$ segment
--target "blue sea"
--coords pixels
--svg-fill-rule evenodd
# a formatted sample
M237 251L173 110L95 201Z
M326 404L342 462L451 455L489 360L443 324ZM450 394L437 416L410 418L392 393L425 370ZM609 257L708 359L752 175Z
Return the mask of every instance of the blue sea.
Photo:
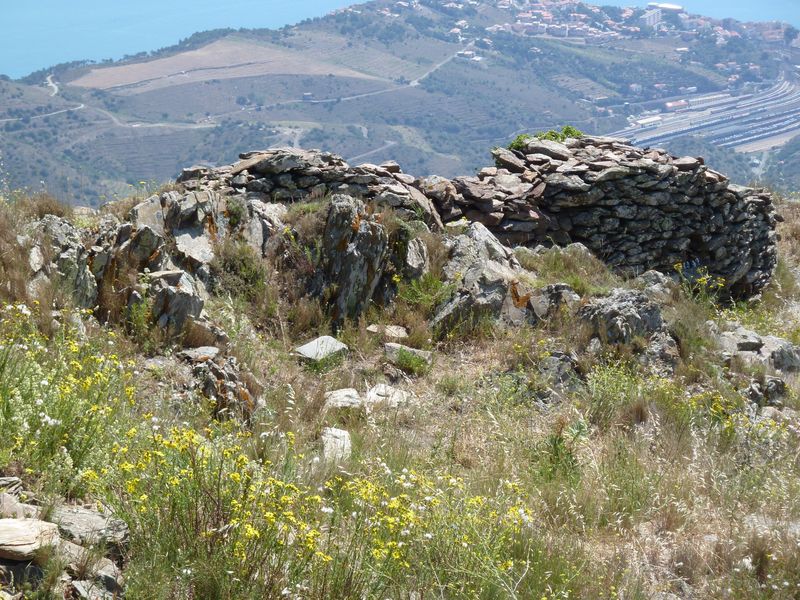
M717 18L732 18L742 21L783 21L800 27L800 0L673 0L592 0L591 4L625 6L638 6L643 7L652 1L673 3L683 6L689 13L709 16Z
M0 12L0 73L17 78L58 63L87 59L100 60L148 51L172 45L196 32L219 28L276 28L326 14L332 10L354 4L352 0L25 0L4 0Z

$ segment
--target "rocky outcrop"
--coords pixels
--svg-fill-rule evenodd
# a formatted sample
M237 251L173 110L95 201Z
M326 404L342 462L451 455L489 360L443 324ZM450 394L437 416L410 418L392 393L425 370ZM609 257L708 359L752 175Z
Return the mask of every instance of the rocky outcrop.
M591 347L628 345L640 342L644 344L644 350L636 355L639 361L660 375L670 375L677 365L680 357L677 343L670 333L662 316L660 306L651 300L642 292L624 289L616 289L609 296L596 299L579 310L578 316L588 328L592 339Z
M97 295L97 284L88 266L89 254L85 248L79 230L66 220L54 215L46 215L30 227L27 236L18 240L22 247L28 247L28 259L31 275L27 290L31 296L36 297L47 283L57 281L63 284L71 291L77 304L84 308L94 307Z
M531 138L523 150L495 149L495 166L483 169L475 176L450 180L440 177L415 178L402 172L395 163L352 167L335 154L287 148L242 154L238 164L216 168L193 168L184 172L178 182L190 193L213 193L226 202L235 197L247 204L249 216L257 214L253 202L269 205L319 198L331 194L346 194L396 211L402 216L423 221L437 231L446 223L465 219L485 225L505 246L581 243L618 271L635 275L653 269L670 274L677 263L697 263L725 281L726 288L734 297L754 294L768 282L776 263L776 215L768 192L731 185L725 176L706 167L701 158L676 158L661 150L635 148L618 139L585 137L562 143ZM267 217L263 227L254 226L253 239L256 247L264 240L263 231L274 230L275 220Z
M791 373L800 372L800 347L785 339L770 335L762 336L736 323L724 323L721 331L713 322L709 327L716 336L719 346L726 358L736 358L747 363L764 366L777 371Z
M350 196L336 195L332 197L321 245L322 253L312 291L316 296L326 296L334 324L340 324L344 318L354 318L361 314L372 298L383 276L389 251L389 238L385 228L371 215L367 214L363 202Z
M455 238L450 246L449 259L443 270L443 280L453 288L452 296L437 309L432 321L433 326L449 329L461 325L472 326L485 317L500 318L510 322L525 318L525 302L520 280L520 266L510 249L503 246L482 223L473 223L466 233Z
M19 561L32 560L42 553L41 551L57 543L59 539L58 527L54 524L34 519L0 519L0 559Z
M263 400L256 395L261 386L255 380L239 363L234 356L225 356L217 347L201 347L178 352L178 358L191 364L195 388L212 403L213 411L216 418L220 419L234 417L249 419L258 408L263 405Z
M620 272L636 275L651 270L672 274L676 264L691 263L722 279L731 296L749 296L759 291L770 278L776 264L776 216L768 192L734 186L722 175L706 167L701 159L676 158L660 150L640 149L611 138L586 137L561 143L531 138L521 150L495 149L496 166L482 169L476 177L418 179L402 172L397 163L352 167L339 157L325 152L283 148L242 154L240 162L218 168L194 167L183 172L174 189L152 196L133 208L126 223L103 222L99 234L86 243L72 225L52 215L38 221L22 244L31 267L31 293L56 275L72 287L80 306L100 306L100 318L125 319L133 306L150 301L154 323L175 337L202 321L203 304L212 285L211 264L221 243L230 238L247 243L258 255L267 256L271 239L294 232L284 224L289 203L331 197L322 242L305 291L323 299L335 324L361 315L370 302L385 303L393 299L399 280L420 278L431 269L427 246L418 236L420 229L443 230L443 222L462 232L451 244L443 279L454 289L451 299L437 309L432 324L447 327L493 315L514 322L542 319L554 298L532 295L507 247L579 243ZM387 209L419 226L391 229L383 222ZM648 294L669 294L668 285L648 285Z
M63 570L58 580L59 597L70 598L116 598L123 593L123 576L118 565L100 551L109 548L118 551L127 539L127 527L121 521L88 509L77 507L63 507L56 510L55 517L59 524L44 521L37 518L0 518L0 587L7 585L18 587L31 583L35 584L42 579L45 565L49 569L58 564ZM4 596L21 599L21 596ZM73 541L61 537L60 533Z

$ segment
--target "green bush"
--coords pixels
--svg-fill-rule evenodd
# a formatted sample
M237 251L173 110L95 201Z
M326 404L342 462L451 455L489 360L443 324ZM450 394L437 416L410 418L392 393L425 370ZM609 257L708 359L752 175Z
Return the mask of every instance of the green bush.
M455 284L446 284L432 273L428 273L417 279L410 282L401 284L398 291L398 298L410 306L417 309L427 317L431 316L435 308L449 299L455 290Z
M428 361L414 353L404 349L400 349L396 361L396 366L407 373L418 377L427 374L430 370L431 367Z
M228 200L227 205L227 212L229 224L232 229L238 228L241 223L243 223L248 215L248 209L244 201L235 197Z
M511 143L508 147L511 150L515 150L523 152L525 151L527 142L533 137L529 134L521 134L516 137Z
M562 128L561 131L555 130L551 130L543 132L539 132L533 135L527 134L521 134L514 139L508 147L510 150L525 151L527 143L535 137L541 140L546 140L562 142L569 138L578 138L583 137L584 133L572 126L568 125Z

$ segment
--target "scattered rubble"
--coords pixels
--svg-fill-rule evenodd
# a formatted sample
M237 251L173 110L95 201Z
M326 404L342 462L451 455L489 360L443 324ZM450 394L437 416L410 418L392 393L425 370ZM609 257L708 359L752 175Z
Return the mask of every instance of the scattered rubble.
M749 363L764 365L780 372L792 373L800 371L800 347L787 340L774 336L762 336L735 323L727 323L723 325L723 330L719 331L716 324L710 323L709 327L712 333L716 332L716 338L721 350L728 359L737 358Z

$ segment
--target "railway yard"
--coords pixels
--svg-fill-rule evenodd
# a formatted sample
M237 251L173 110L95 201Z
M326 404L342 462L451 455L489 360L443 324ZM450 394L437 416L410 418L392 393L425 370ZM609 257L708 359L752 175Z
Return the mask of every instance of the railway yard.
M800 86L783 78L767 89L737 96L724 93L691 96L680 102L680 109L660 114L642 115L632 120L630 127L608 134L627 139L637 144L654 146L688 135L701 136L713 144L742 152L761 152L781 145L800 134Z

